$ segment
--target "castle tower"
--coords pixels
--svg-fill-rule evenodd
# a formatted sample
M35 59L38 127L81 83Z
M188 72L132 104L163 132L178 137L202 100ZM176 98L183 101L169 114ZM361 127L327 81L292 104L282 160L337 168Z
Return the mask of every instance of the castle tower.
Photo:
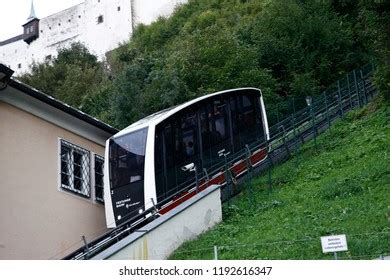
M26 22L23 26L23 40L28 44L32 43L31 42L39 37L39 19L36 17L35 12L33 0L31 2L30 16L27 19L27 24Z

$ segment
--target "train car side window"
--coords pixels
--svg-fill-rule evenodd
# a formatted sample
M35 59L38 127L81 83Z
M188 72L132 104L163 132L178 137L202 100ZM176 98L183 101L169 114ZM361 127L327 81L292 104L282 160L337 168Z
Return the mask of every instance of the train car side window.
M160 201L160 199L164 198L164 194L166 193L165 184L165 180L164 168L165 170L164 163L164 141L161 129L156 129L155 142L155 158L154 162L155 166L155 177L157 197L157 201Z
M242 98L242 105L241 110L242 110L244 126L243 128L247 130L251 128L254 125L255 121L255 113L253 103L253 98L250 97L252 96L243 95Z
M231 120L232 132L234 136L233 138L233 142L234 150L235 152L239 151L242 147L240 137L241 139L240 130L239 115L237 102L237 98L236 96L232 96L229 98L230 108Z
M217 141L218 143L227 139L229 135L228 124L227 109L227 105L225 101L219 99L215 100L214 100L212 116L213 116L213 120L215 124L215 134L218 136Z
M194 156L198 153L197 132L197 120L196 113L192 111L191 111L183 115L181 122L182 143L181 143L183 151L183 157L184 159L188 159Z
M204 104L199 111L202 144L203 152L203 168L208 168L218 161L219 161L218 150L225 149L231 152L230 126L229 121L227 101L221 98L213 98L212 100Z
M176 181L175 162L176 144L174 132L174 122L166 123L162 130L163 139L164 147L163 145L164 153L164 158L166 166L165 168L166 184L167 193L176 187Z

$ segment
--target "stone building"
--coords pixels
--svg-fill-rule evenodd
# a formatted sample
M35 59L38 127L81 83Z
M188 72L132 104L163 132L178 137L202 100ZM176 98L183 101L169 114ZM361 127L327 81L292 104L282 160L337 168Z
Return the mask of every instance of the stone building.
M16 75L28 71L32 62L42 62L52 57L56 56L58 48L69 46L73 42L78 41L84 43L92 53L98 56L101 60L105 58L105 53L115 48L122 42L128 41L136 24L149 24L160 16L169 16L177 5L187 2L187 0L85 0L84 2L49 16L39 19L36 15L32 1L30 15L23 25L23 33L7 40L0 42L0 62L15 70Z

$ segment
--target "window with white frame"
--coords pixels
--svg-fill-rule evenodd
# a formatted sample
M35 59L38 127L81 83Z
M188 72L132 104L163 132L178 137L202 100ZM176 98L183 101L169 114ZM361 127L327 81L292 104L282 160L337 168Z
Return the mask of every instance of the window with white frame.
M104 158L100 156L95 154L94 161L95 171L94 169L95 183L95 200L99 202L104 203L104 191L103 193L104 185L104 180L103 182L104 175L104 171L103 173L104 167Z
M60 156L61 160L61 189L75 193L84 197L90 198L91 194L90 181L90 152L78 146L66 141L62 139L60 140L61 148Z

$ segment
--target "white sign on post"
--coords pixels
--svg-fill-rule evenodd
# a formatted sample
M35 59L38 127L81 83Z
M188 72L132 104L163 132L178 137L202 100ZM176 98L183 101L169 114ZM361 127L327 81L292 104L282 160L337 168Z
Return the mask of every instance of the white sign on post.
M322 249L323 253L333 252L348 251L346 236L345 234L341 234L343 235L339 235L327 236L321 237L321 241Z

